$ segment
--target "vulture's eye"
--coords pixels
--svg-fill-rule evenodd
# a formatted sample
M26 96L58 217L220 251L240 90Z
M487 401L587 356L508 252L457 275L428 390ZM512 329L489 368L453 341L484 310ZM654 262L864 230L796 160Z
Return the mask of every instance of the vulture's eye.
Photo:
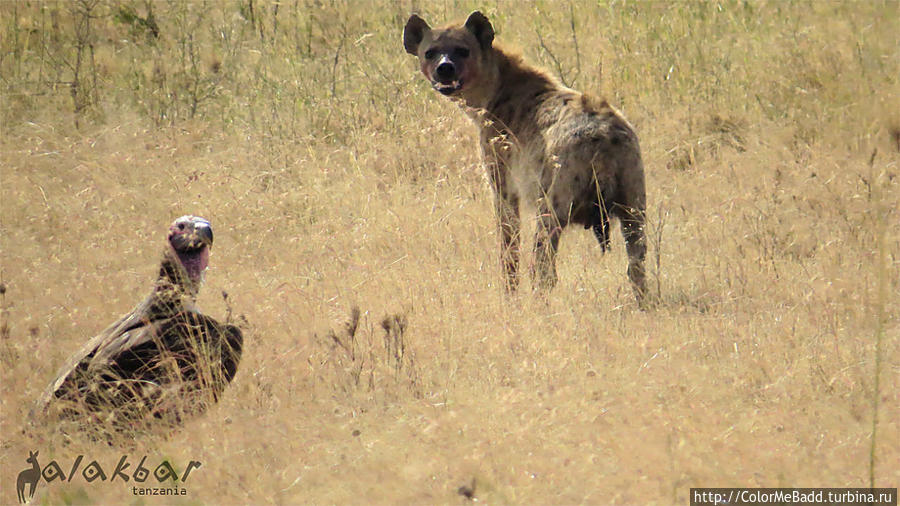
M185 226L185 224L180 222L178 226L179 230L184 230Z

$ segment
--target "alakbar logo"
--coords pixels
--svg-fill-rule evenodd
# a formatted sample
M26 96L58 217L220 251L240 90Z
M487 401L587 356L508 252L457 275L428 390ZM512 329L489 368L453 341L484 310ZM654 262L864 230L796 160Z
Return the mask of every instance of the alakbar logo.
M32 466L20 472L17 479L17 494L20 503L25 503L31 499L41 478L49 484L57 480L61 482L71 482L79 474L88 484L98 480L113 482L117 480L126 483L133 479L135 484L144 484L151 475L150 469L145 466L147 455L143 456L133 471L128 470L132 465L127 455L122 455L111 474L106 473L111 468L104 468L95 459L83 467L84 455L76 456L67 473L54 459L42 468L38 461L38 451L29 451L29 457L25 460ZM153 476L162 487L144 486L132 486L132 495L187 495L186 489L179 487L179 483L186 482L192 470L201 467L201 462L190 460L180 477L168 460L163 460L152 471Z

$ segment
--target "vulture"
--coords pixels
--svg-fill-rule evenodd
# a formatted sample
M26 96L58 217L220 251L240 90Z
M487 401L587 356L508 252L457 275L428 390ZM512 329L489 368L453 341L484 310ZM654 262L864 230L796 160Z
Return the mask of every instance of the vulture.
M39 413L48 414L51 410L60 416L90 415L95 420L127 424L154 418L180 422L185 415L198 413L217 400L235 375L241 355L243 339L241 330L235 326L221 323L197 311L195 302L207 268L214 235L209 222L202 218L188 215L176 219L169 228L159 272L149 296L133 309L88 342L70 358L37 402Z

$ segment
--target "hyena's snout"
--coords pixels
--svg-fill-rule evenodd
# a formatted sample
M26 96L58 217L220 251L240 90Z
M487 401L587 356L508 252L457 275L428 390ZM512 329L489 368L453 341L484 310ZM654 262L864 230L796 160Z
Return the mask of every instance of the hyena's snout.
M432 84L435 90L445 95L450 95L460 90L463 85L461 66L454 62L450 56L446 55L441 55L437 60L432 73Z
M448 82L456 79L457 75L455 66L451 60L445 56L441 60L438 64L435 70L436 77L442 82Z

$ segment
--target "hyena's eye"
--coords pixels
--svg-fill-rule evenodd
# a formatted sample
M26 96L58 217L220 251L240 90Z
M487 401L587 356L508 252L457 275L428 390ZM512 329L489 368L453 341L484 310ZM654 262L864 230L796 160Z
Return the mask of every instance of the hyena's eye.
M470 51L468 48L460 47L454 50L455 57L456 56L462 58L466 58L470 55Z
M426 51L424 55L426 59L430 60L434 58L436 56L436 52L434 49L430 49Z

